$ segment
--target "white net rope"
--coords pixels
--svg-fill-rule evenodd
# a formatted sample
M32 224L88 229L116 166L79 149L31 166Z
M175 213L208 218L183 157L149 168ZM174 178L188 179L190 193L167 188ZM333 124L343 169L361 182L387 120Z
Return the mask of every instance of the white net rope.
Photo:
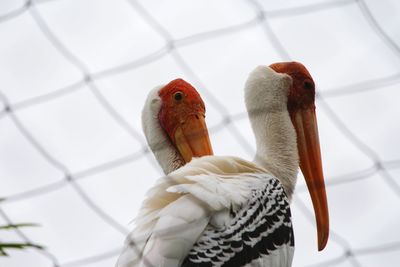
M384 30L374 17L368 5L362 0L328 1L300 6L266 11L258 1L242 1L255 11L253 18L239 24L209 31L178 39L147 9L138 2L126 0L134 12L140 15L142 20L164 40L164 44L156 50L126 64L99 71L94 71L60 39L59 33L53 30L41 14L40 9L54 1L26 1L23 6L0 16L0 25L16 19L21 16L30 16L43 35L62 56L79 71L82 77L69 85L44 94L20 101L11 101L6 92L0 88L0 121L9 119L23 137L46 161L63 174L63 179L21 192L7 195L1 205L11 209L13 203L28 202L32 199L68 187L77 193L83 205L88 207L106 224L125 237L130 231L129 226L122 224L106 211L93 199L77 181L144 159L159 171L140 131L133 126L126 119L102 92L97 83L98 80L114 76L129 71L142 68L148 64L158 62L168 54L189 80L201 90L201 94L207 99L206 104L218 112L222 119L210 128L211 138L214 133L227 129L231 132L235 139L236 144L232 144L240 147L250 155L255 153L254 147L242 133L234 122L246 119L246 114L242 112L232 112L213 92L214 88L209 88L196 73L180 50L183 47L237 32L241 33L257 26L261 27L268 43L272 46L282 61L292 60L291 53L271 26L270 20L310 14L323 10L347 8L350 4L356 6L372 32L400 59L400 47ZM64 98L80 90L89 90L93 99L130 137L140 144L140 148L126 155L77 172L71 170L67 164L61 161L54 155L36 138L37 134L32 134L32 130L19 116L20 111L39 106L55 100ZM317 105L340 133L366 157L373 163L360 171L355 169L348 173L327 180L328 192L330 187L340 185L357 188L357 183L368 180L375 176L381 177L380 182L385 183L399 201L400 195L399 179L393 176L392 170L400 169L400 156L393 160L383 160L376 151L359 137L357 132L347 125L329 103L329 99L361 93L366 94L400 83L400 69L397 73L371 79L368 77L363 81L335 88L325 92L320 92L317 97ZM364 266L358 257L375 254L378 259L383 252L396 251L400 254L400 237L396 242L367 244L362 247L353 247L349 241L352 237L343 235L335 230L334 224L331 229L330 242L341 248L340 253L327 257L314 266L341 266L345 263L351 266ZM52 266L88 266L110 258L114 260L120 251L122 244L113 244L114 249L65 262L52 252L51 246L46 250L34 250L30 253L38 253L45 257ZM311 226L314 222L313 213L301 197L295 196L294 207L305 215ZM16 235L25 242L30 243L35 241L22 229L15 229ZM6 223L16 223L7 211L7 208L0 207L0 216ZM399 229L388 229L386 233L394 232L398 235ZM299 186L297 193L305 191L304 185ZM381 213L375 216L386 216ZM131 244L135 247L135 239ZM399 206L397 202L392 206ZM330 201L331 206L336 205ZM262 60L266 63L273 63Z

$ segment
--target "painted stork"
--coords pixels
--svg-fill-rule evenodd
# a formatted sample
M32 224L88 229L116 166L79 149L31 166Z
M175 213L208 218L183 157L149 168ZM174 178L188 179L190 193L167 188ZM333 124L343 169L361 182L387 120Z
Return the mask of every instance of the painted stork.
M166 175L184 165L194 157L200 157L204 155L212 155L213 153L208 134L208 130L205 121L205 106L203 101L197 91L188 83L182 79L175 79L166 85L157 87L150 91L145 102L142 113L142 126L147 142L157 161ZM135 260L140 249L144 248L143 244L139 242L133 246L130 241L137 236L138 231L134 231L131 236L127 238L126 245L117 263L117 266L137 266ZM170 185L174 183L173 178L169 181L166 181L166 185ZM161 197L157 200L161 201Z
M323 178L314 103L315 92L314 83L308 71L300 63L290 62L257 67L250 75L245 85L245 100L251 123L256 139L257 151L254 163L234 157L206 156L194 160L160 180L149 192L136 221L136 229L127 240L141 241L134 251L129 246L129 241L125 251L130 250L120 260L118 266L128 267L139 266L291 266L294 247L294 241L289 204L295 186L299 164L307 183L316 214L319 250L324 248L328 239L329 225L326 196Z

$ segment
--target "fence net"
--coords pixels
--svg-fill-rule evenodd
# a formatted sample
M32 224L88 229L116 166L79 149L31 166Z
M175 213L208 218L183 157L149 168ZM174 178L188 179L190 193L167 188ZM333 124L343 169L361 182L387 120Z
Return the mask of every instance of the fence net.
M316 252L316 233L311 205L303 182L300 177L292 208L296 239L295 266L395 266L400 254L399 207L400 194L399 111L398 105L400 74L400 36L398 30L400 5L395 1L340 0L334 1L258 1L254 0L230 1L145 1L44 0L40 1L14 1L0 4L0 77L0 174L2 182L0 196L5 198L0 207L0 223L36 222L42 226L29 229L17 229L1 234L0 240L13 240L44 245L46 250L32 249L22 252L11 252L11 257L0 259L0 266L114 266L125 238L132 227L129 223L135 216L145 192L162 173L148 148L140 129L140 112L149 89L178 77L186 79L198 89L207 104L207 120L215 154L236 155L251 159L256 151L243 101L243 84L249 72L257 65L290 60L302 61L310 70L318 86L317 107L331 219L331 235L328 247L321 253Z

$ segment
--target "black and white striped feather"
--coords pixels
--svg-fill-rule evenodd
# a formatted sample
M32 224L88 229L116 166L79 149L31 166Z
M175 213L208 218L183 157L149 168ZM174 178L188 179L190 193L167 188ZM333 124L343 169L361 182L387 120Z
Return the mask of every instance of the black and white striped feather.
M207 228L191 250L182 265L182 267L199 267L228 266L232 267L249 265L256 266L257 262L261 264L260 266L269 266L263 264L269 262L275 262L280 265L269 265L272 266L290 266L294 247L294 238L291 220L291 216L289 204L280 182L268 174L264 178L266 182L264 188L257 189L253 189L248 202L237 210L232 210L230 215L232 220L224 227L217 229L213 225L208 225ZM279 254L279 259L272 259Z

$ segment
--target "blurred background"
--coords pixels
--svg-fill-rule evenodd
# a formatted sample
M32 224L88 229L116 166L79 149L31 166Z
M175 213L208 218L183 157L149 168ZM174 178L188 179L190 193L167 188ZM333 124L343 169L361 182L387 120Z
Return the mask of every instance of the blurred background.
M296 250L293 266L327 266L348 267L399 266L400 246L400 2L396 0L298 0L294 1L252 0L170 0L166 1L144 0L44 0L40 1L2 0L0 7L0 197L6 199L0 203L0 224L31 222L41 225L0 232L0 241L36 243L46 247L44 251L34 248L21 251L8 250L10 257L0 257L0 266L67 267L105 267L114 265L146 191L162 173L146 144L141 128L141 110L149 89L178 77L184 78L199 90L207 106L207 121L215 154L239 156L251 160L255 152L255 143L245 110L243 98L243 86L249 72L258 65L268 65L274 62L292 60L300 61L309 69L318 87L317 112L330 211L331 233L328 245L324 251L317 253L316 232L311 204L301 176L292 206L296 242Z

